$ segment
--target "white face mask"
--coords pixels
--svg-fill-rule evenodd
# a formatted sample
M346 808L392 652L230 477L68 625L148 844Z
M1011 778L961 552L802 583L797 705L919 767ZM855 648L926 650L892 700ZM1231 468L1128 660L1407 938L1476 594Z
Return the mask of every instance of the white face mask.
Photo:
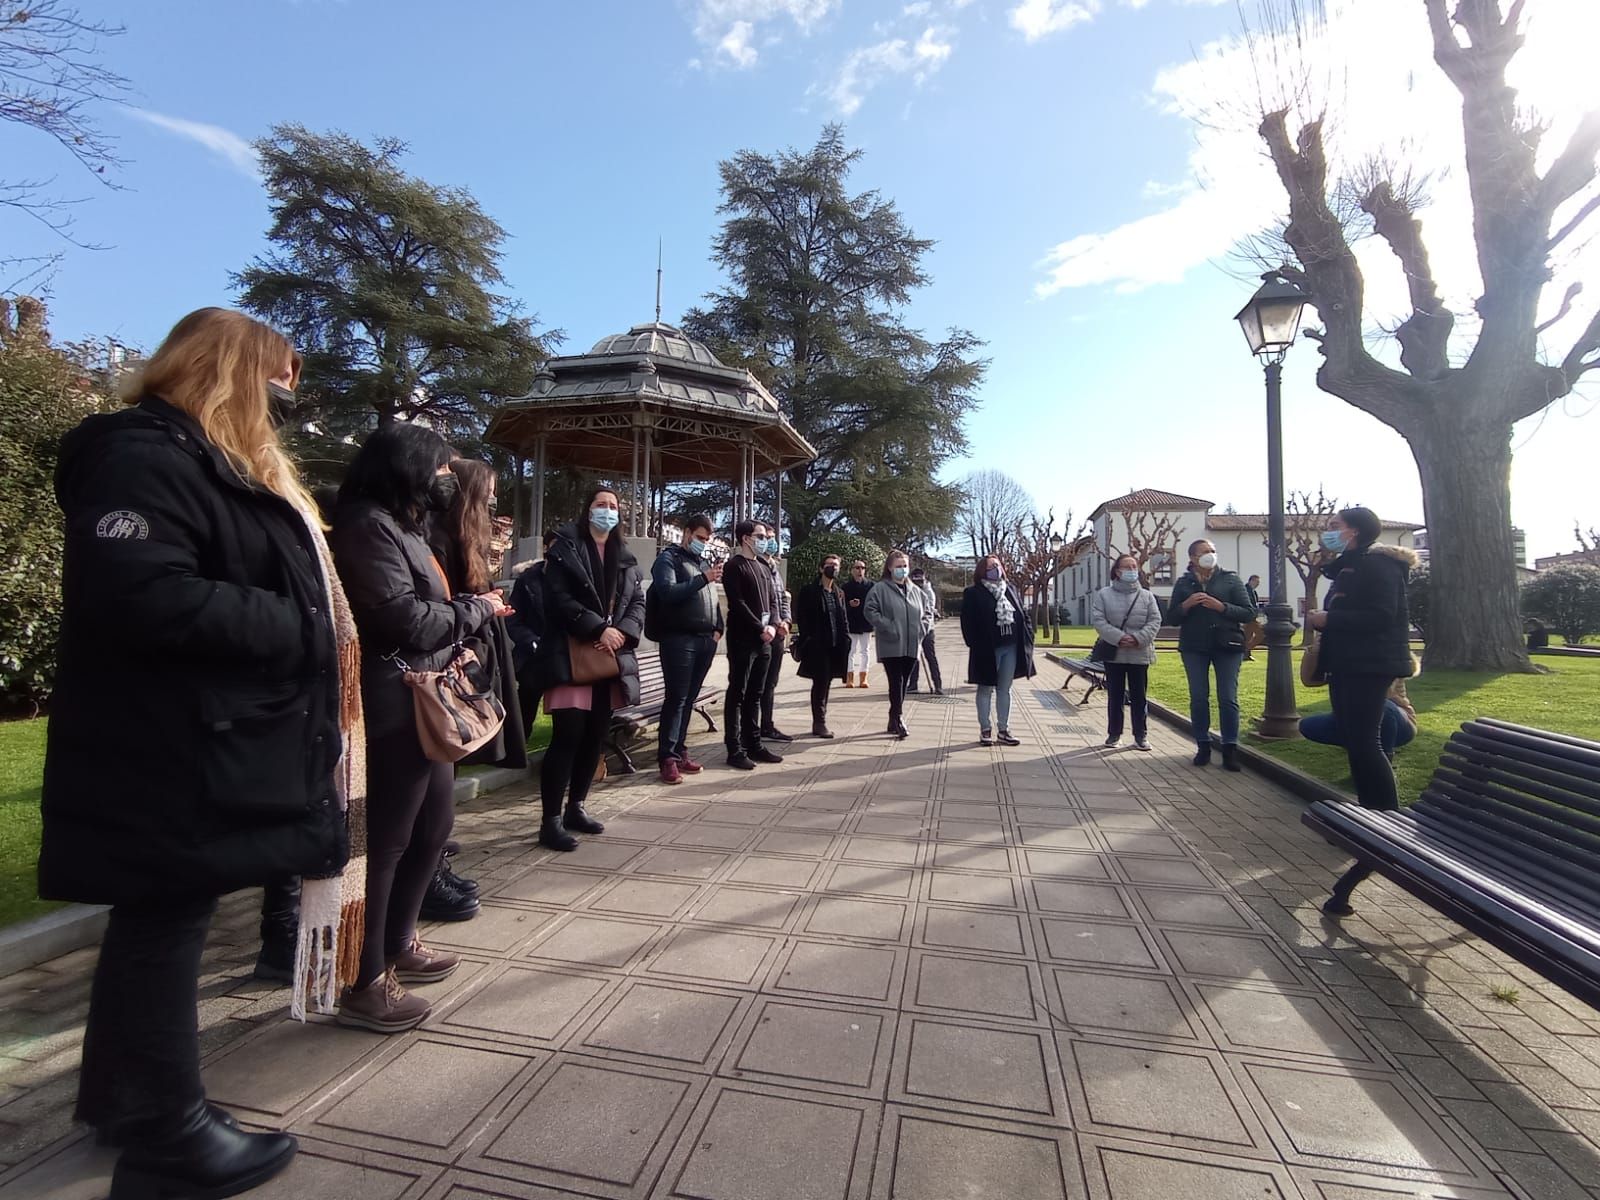
M1197 564L1200 568L1208 570L1214 569L1218 564L1218 557L1215 552L1206 552L1197 559Z

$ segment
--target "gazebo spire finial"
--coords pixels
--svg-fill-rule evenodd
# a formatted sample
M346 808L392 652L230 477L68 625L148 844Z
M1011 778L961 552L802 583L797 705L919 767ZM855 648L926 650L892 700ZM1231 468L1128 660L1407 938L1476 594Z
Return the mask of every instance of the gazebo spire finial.
M661 302L662 292L663 239L658 236L658 264L656 286L655 320L658 325L661 320L662 306Z

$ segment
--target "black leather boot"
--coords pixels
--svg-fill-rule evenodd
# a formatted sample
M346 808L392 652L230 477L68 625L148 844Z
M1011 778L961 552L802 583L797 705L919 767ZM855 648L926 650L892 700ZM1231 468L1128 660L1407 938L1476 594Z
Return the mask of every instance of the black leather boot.
M466 894L452 885L446 877L442 861L430 882L419 913L420 919L428 921L458 922L473 919L480 910L479 900L474 896Z
M1192 760L1193 765L1199 767L1204 767L1210 763L1212 754L1212 748L1209 742L1197 748L1197 752Z
M95 1141L97 1146L116 1148L121 1148L132 1143L135 1138L123 1125L112 1125L96 1130ZM218 1121L230 1128L238 1129L237 1120L225 1110L208 1102L207 1106Z
M257 1134L244 1132L221 1121L210 1106L202 1102L169 1133L131 1137L114 1170L109 1200L170 1200L174 1198L225 1198L253 1189L280 1173L290 1162L299 1147L294 1137L280 1133Z
M567 805L562 820L563 827L570 831L590 835L598 835L604 831L604 825L588 815L582 803Z
M1231 772L1237 772L1242 771L1242 766L1237 759L1237 746L1230 744L1224 744L1221 749L1222 753L1222 764L1224 769Z
M537 840L540 845L553 850L566 852L576 850L580 843L565 828L560 814L547 818L542 821Z
M260 928L261 946L253 974L256 979L285 985L292 982L298 936L300 881L297 877L287 877L266 886L263 890Z
M476 898L480 892L479 884L474 880L465 878L454 872L450 864L451 855L447 853L441 857L440 871L445 881L465 895Z

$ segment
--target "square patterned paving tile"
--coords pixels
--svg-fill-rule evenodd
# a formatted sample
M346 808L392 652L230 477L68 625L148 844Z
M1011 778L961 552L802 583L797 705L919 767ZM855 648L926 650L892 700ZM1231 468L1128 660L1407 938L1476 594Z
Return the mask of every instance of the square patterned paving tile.
M696 821L668 838L670 845L702 849L735 851L742 849L752 841L756 835L749 825L733 824L716 824L706 821Z
M1006 848L957 843L940 842L933 848L932 865L939 869L986 872L1013 873L1015 869L1010 851Z
M779 829L793 829L828 832L839 832L849 819L848 814L833 812L796 809L785 813L775 824Z
M643 845L613 842L598 838L582 838L577 850L563 854L561 862L577 867L606 872L612 872L623 868L639 855L644 849Z
M1180 839L1166 834L1146 833L1107 829L1100 834L1113 852L1125 854L1185 857L1188 853L1188 848Z
M629 842L660 843L682 827L679 821L659 820L628 814L607 818L605 837L609 840Z
M258 1034L244 1038L207 1063L202 1074L208 1096L219 1103L280 1118L324 1090L363 1059L384 1048L384 1041L366 1033L320 1020L301 1024L286 1020L273 1023Z
M1193 1145L1205 1148L1264 1152L1266 1143L1242 1096L1236 1099L1229 1074L1219 1054L1195 1048L1157 1047L1058 1036L1063 1067L1073 1103L1076 1127L1085 1131Z
M1034 968L1027 964L913 951L907 1003L917 1008L950 1014L978 1015L1005 1020L1033 1022L1043 1013Z
M1041 912L1081 916L1121 919L1131 918L1133 913L1123 891L1114 885L1069 882L1033 878L1026 883L1032 894L1034 908Z
M495 890L492 897L497 900L517 900L563 908L572 906L610 880L609 874L563 870L555 867L539 866L523 873Z
M734 925L761 929L782 930L788 926L803 897L797 892L762 890L752 888L718 885L697 903L688 919L697 922Z
M778 944L777 936L685 926L673 932L644 965L644 972L653 976L668 976L690 981L704 980L716 983L735 985L751 985L760 980L765 966Z
M856 818L855 831L862 834L910 839L919 837L927 831L928 823L918 816L885 814L869 812Z
M1221 1032L1225 1049L1278 1052L1301 1058L1318 1058L1371 1064L1373 1057L1359 1037L1338 1021L1325 1001L1317 997L1287 994L1263 988L1204 983L1192 984L1207 1016Z
M755 1091L741 1083L713 1084L665 1173L667 1184L657 1195L705 1200L862 1200L870 1181L872 1152L878 1126L878 1106L867 1102L795 1092Z
M700 892L696 884L627 877L589 903L590 911L657 917L673 917L681 913Z
M1102 848L1094 833L1085 828L1044 825L1021 825L1019 831L1022 843L1029 848L1094 851Z
M641 1197L648 1193L702 1086L699 1080L666 1071L568 1057L547 1068L495 1124L461 1165L477 1171L582 1191L586 1196Z
M1078 1200L1085 1194L1075 1139L1069 1134L964 1116L891 1106L885 1116L872 1200Z
M959 1023L908 1014L902 1017L889 1096L910 1104L948 1108L1013 1119L1066 1124L1067 1110L1049 1034L1044 1031Z
M1263 936L1162 929L1157 934L1164 942L1175 968L1182 974L1217 977L1232 980L1259 981L1304 986L1308 982L1273 942Z
M1299 1194L1283 1166L1189 1149L1180 1150L1096 1136L1080 1136L1079 1145L1093 1200L1299 1200Z
M904 968L905 952L893 949L815 941L794 941L782 955L769 978L767 988L772 991L885 1003L898 999L900 978Z
M1064 963L1093 964L1130 969L1163 970L1163 962L1149 934L1139 925L1052 917L1036 918L1043 942L1042 956Z
M591 1023L580 1039L582 1046L593 1050L618 1052L680 1066L706 1067L720 1057L735 1029L738 1015L747 1003L731 994L675 985L630 981L613 1004Z
M763 852L819 858L827 856L833 848L834 838L824 833L789 830L772 830L763 834L755 844L755 850Z
M1239 905L1220 892L1140 887L1133 891L1143 909L1154 923L1251 932L1256 928Z
M466 1036L486 1037L498 1040L509 1039L530 1044L553 1045L564 1039L600 998L611 990L616 980L541 967L512 965L435 1021L433 1027Z
M454 950L480 951L498 955L509 953L528 940L557 917L557 913L536 911L515 907L495 906L492 902L482 904L477 917L470 921L428 925L425 940L431 945Z
M860 836L852 836L846 840L841 856L847 862L878 864L902 867L916 867L921 860L923 845L918 841Z
M650 943L661 934L663 925L618 919L607 919L579 914L531 946L521 957L574 965L594 966L621 969L639 957Z
M814 899L800 927L810 933L878 941L899 941L904 938L909 922L909 907L905 904L882 900L854 899L821 895Z
M1059 1017L1072 1029L1116 1035L1163 1038L1193 1044L1206 1044L1205 1028L1195 1015L1176 980L1157 976L1113 974L1103 969L1056 968L1046 970L1056 991Z
M765 857L757 855L744 855L727 877L728 881L807 890L821 869L817 862L788 858Z
M789 1000L760 999L748 1018L721 1072L735 1078L805 1089L843 1090L861 1096L882 1097L890 1066L897 1016L883 1010L834 1007Z
M912 899L916 872L891 867L853 863L841 863L830 867L825 871L821 887L827 892L867 895L891 899Z
M1020 914L928 905L922 911L920 944L929 947L976 950L1000 954L1022 955L1028 952L1030 945L1023 918Z
M1096 881L1111 881L1113 877L1107 862L1107 856L1088 852L1057 851L1024 849L1021 853L1021 867L1027 874L1048 879L1062 879Z
M997 809L994 820L977 821L952 819L947 815L941 816L934 829L935 839L940 842L968 842L987 845L999 846L1009 844L1010 834Z
M1203 888L1213 886L1213 881L1198 865L1188 860L1134 857L1126 855L1119 855L1113 857L1117 868L1128 882L1136 884L1160 884Z
M833 813L848 813L860 803L860 794L857 790L845 791L812 789L799 794L794 802L796 808Z
M1432 1182L1405 1182L1386 1177L1327 1170L1295 1167L1289 1170L1307 1200L1514 1200L1512 1194L1498 1186L1468 1187ZM1516 1200L1521 1200L1527 1193L1520 1193ZM1535 1194L1534 1200L1546 1200Z
M1011 878L994 875L969 874L946 871L924 871L923 876L927 882L926 898L931 901L1018 909L1020 903L1016 882Z
M726 867L732 856L726 853L680 847L673 845L652 850L630 864L629 872L640 875L661 876L677 879L703 881L711 879Z

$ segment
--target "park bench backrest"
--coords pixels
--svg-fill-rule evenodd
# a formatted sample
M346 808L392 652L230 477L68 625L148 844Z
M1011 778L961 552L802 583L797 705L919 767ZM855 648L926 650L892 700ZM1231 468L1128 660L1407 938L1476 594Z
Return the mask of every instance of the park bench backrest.
M645 709L657 708L665 699L665 687L664 674L659 654L655 652L640 651L636 654L639 671L639 689L640 699L638 707Z
M1454 842L1534 881L1547 900L1600 917L1600 743L1482 718L1464 724L1447 742L1438 767L1411 814L1436 838Z

